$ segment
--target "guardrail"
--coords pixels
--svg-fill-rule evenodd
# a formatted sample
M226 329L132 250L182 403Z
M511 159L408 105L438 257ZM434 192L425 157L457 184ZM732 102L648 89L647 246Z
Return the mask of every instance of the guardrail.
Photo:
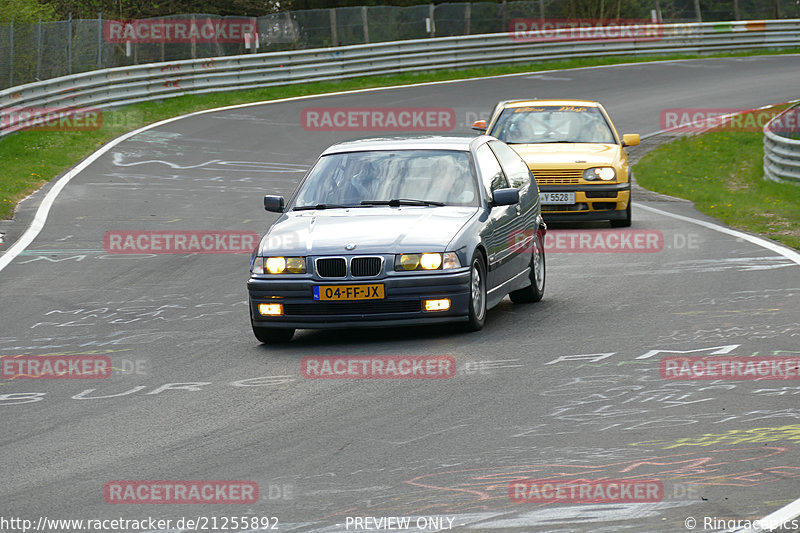
M800 102L783 111L768 122L763 128L764 138L764 161L763 165L765 177L774 181L800 183L800 122ZM787 135L792 135L797 138L791 138Z
M279 52L160 63L100 70L32 83L0 91L0 118L16 110L109 107L186 95L387 74L476 66L588 57L605 57L768 49L800 46L800 19L780 20L651 25L639 27L641 34L633 37L601 40L563 40L576 32L551 33L548 38L531 40L529 35L508 33L412 40L297 51ZM0 130L1 136L23 128L27 125L10 123Z

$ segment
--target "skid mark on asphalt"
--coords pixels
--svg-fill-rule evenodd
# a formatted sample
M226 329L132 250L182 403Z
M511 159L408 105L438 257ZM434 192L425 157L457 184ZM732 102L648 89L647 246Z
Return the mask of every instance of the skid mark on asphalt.
M721 434L704 434L697 437L688 437L671 440L660 440L646 441L630 444L634 446L659 446L663 449L671 449L686 446L700 446L769 443L781 441L795 441L800 442L800 424L781 426L756 428L741 430L730 430Z
M212 159L200 163L188 165L184 165L160 159L154 159L127 161L125 159L132 159L119 151L112 154L112 161L115 166L122 167L131 167L148 164L161 164L173 169L187 170L188 169L202 169L212 171L216 171L223 170L231 172L250 172L254 171L273 172L304 172L309 168L305 165L300 165L277 162L237 161L229 161L221 159Z

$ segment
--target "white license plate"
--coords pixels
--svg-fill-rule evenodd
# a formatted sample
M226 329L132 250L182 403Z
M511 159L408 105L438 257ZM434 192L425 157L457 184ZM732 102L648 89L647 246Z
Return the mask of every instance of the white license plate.
M540 192L541 204L575 204L575 192Z

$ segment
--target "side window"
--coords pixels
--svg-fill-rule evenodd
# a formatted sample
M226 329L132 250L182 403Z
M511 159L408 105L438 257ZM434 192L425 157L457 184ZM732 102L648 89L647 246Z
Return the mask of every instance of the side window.
M514 150L504 143L497 141L492 141L487 144L489 144L502 165L506 175L510 182L512 187L521 188L527 184L530 180L530 174L528 166L521 157Z
M487 144L482 144L476 151L477 162L479 167L484 185L490 198L493 191L504 188L508 188L509 186L500 164L492 151Z

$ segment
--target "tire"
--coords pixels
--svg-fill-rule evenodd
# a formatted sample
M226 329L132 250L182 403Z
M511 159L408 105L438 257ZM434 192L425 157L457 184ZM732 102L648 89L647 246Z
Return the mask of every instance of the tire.
M626 218L621 220L610 220L611 227L630 227L632 222L631 207L631 203L629 199L628 205L626 211Z
M545 253L541 236L541 232L537 231L531 246L531 269L530 276L531 286L508 293L510 298L515 303L527 303L538 302L543 298L546 281L546 270Z
M479 251L476 251L473 256L470 269L470 291L469 320L465 327L466 331L478 331L484 326L487 312L486 275L486 266L483 257Z
M290 328L272 328L258 327L253 324L252 329L254 334L258 341L267 344L273 344L288 343L294 335L296 329Z

